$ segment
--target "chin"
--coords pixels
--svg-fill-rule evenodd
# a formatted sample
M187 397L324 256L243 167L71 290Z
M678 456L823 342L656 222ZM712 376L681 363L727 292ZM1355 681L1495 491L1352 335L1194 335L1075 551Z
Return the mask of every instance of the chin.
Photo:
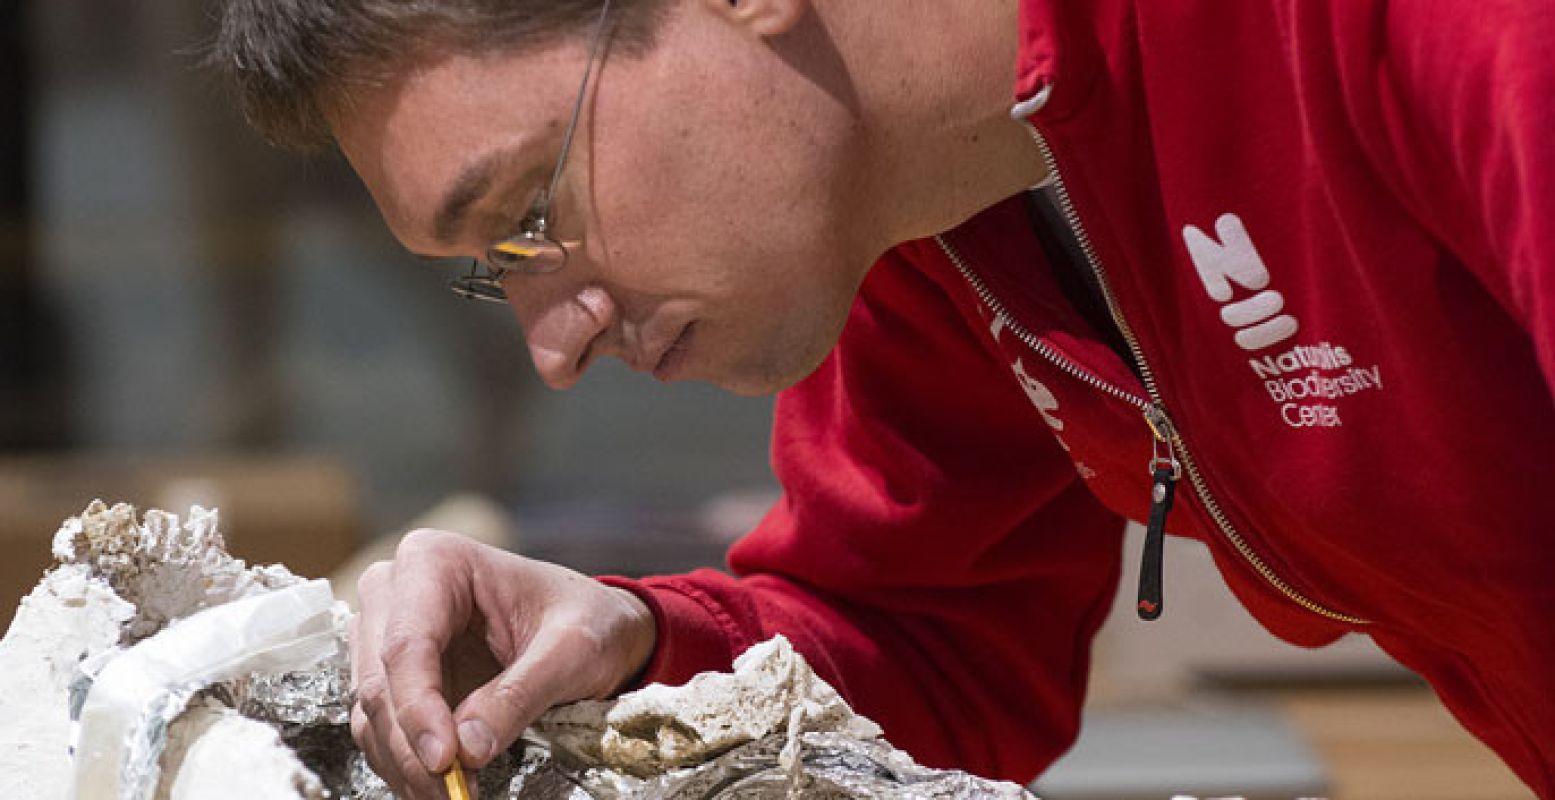
M737 374L724 374L695 378L734 395L749 397L769 396L777 393L798 382L798 379L788 380L776 376L741 373Z
M727 391L740 396L766 396L776 394L802 381L816 370L831 350L830 346L824 348L814 347L809 349L815 352L796 353L789 351L764 363L736 370L708 381Z
M712 354L700 378L736 395L747 396L771 395L791 387L812 375L831 353L841 336L847 320L852 298L848 296L847 301L831 306L816 304L807 309L808 313L795 314L755 333L747 331L741 342L760 342L757 347L734 347Z
M735 395L747 397L758 397L775 395L798 381L767 381L745 380L721 381L715 382L719 387Z

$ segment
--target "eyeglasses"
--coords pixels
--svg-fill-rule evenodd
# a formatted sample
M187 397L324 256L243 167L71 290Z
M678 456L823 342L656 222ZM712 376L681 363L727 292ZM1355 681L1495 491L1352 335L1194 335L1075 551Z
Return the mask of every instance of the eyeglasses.
M551 235L551 209L568 156L593 67L602 41L610 2L605 0L594 29L587 62L569 123L565 131L560 154L548 186L536 199L521 223L520 233L489 246L484 259L472 260L469 274L452 280L449 287L455 294L468 299L501 303L508 299L500 281L509 273L544 274L560 270L568 263L569 249Z

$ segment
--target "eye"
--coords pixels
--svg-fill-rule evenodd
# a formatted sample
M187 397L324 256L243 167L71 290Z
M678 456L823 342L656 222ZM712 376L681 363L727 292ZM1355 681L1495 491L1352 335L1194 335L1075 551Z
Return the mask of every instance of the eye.
M538 211L531 211L521 224L520 233L494 244L487 250L486 259L489 266L495 270L540 274L556 271L566 264L568 254L565 248L547 235L543 230L543 218Z

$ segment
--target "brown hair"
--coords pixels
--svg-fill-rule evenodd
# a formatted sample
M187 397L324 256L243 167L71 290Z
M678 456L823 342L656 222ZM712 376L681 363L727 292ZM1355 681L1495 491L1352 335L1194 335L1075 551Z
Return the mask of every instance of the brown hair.
M560 37L584 35L600 11L602 0L221 0L218 29L206 55L206 63L222 75L243 116L266 138L280 146L308 150L325 146L333 139L322 112L323 104L341 101L352 83L369 83L386 78L429 47L450 47L485 52L544 44ZM612 48L630 53L649 47L665 0L612 0Z

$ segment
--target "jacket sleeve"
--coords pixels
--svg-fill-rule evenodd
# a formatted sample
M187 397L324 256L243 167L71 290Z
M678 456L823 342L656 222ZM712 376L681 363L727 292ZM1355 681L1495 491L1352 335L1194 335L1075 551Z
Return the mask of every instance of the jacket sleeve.
M735 577L709 570L636 582L608 579L647 598L659 621L659 644L645 679L677 683L702 670L727 669L733 657L755 642L781 632L856 708L881 724L890 740L924 763L1019 781L1030 780L1073 742L1087 676L1090 641L1109 609L1117 579L1122 524L1087 493L1068 460L1008 373L958 311L944 289L893 254L876 266L859 297L839 346L817 372L779 398L773 458L786 495L729 554Z
M1388 4L1380 75L1381 105L1419 214L1530 334L1547 387L1555 394L1555 49L1555 5L1545 0L1495 0L1466 4L1453 0L1412 0Z

